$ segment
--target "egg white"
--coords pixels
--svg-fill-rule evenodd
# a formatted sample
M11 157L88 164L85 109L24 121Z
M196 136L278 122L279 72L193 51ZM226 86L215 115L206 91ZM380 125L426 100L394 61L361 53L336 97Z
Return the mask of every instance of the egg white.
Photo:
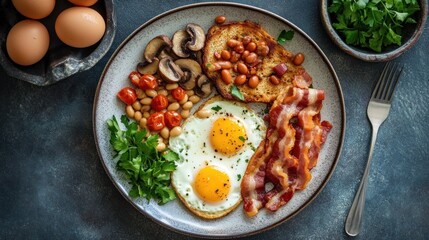
M187 203L191 207L200 211L209 212L216 212L231 208L241 201L240 184L249 160L257 147L265 135L266 127L262 118L254 111L246 106L245 104L234 101L221 100L209 101L200 109L210 110L212 114L207 118L199 118L194 115L187 119L182 126L183 130L179 136L170 138L169 143L169 148L179 154L180 159L177 168L172 174L172 183L175 187L176 193L180 195ZM214 122L219 118L226 116L233 116L238 119L244 126L246 130L247 139L244 146L235 154L230 157L214 151L211 145L209 136ZM225 199L215 203L206 202L197 195L193 188L194 179L200 170L209 165L215 166L219 169L229 175L231 187L229 194Z

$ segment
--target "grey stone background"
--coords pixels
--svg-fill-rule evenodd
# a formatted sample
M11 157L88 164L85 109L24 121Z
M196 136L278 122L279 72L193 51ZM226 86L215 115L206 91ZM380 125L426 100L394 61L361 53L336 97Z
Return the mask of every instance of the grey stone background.
M167 10L194 2L189 0L168 1L152 1L129 0L115 2L117 17L117 32L112 48L95 67L48 87L40 87L6 76L4 70L0 68L0 239L194 239L166 229L151 221L132 207L119 193L108 178L97 155L92 129L92 108L95 91L102 70L116 47L136 28L149 19ZM429 132L427 123L429 116L427 99L429 76L428 26L416 46L394 61L405 64L405 69L398 87L389 118L382 126L375 149L370 177L362 232L356 239L427 239L429 235ZM324 51L337 71L344 93L347 116L346 136L341 157L336 169L327 185L318 197L299 214L290 220L270 230L244 239L349 239L344 230L344 222L365 167L371 134L370 124L366 116L366 108L374 84L382 70L384 63L368 63L353 58L340 51L329 39L322 26L319 13L319 2L315 0L263 1L243 1L239 2L256 6L273 12L291 21L308 34Z

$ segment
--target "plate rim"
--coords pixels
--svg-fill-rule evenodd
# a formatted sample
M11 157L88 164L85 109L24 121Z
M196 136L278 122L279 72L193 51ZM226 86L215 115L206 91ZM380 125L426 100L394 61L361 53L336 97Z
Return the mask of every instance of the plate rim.
M242 3L216 1L218 2L203 2L184 5L165 11L155 16L142 24L133 31L122 41L111 55L102 72L99 79L96 90L93 103L92 121L94 138L98 155L103 167L109 178L120 193L135 209L149 219L158 224L174 232L189 236L211 239L239 238L257 234L271 229L291 219L298 214L310 204L322 191L334 172L340 158L344 142L346 123L346 113L343 93L339 79L331 63L326 55L312 38L302 30L294 24L281 16L262 8ZM341 109L341 132L339 135L339 144L336 150L334 161L327 175L321 184L308 200L290 215L268 226L241 234L231 235L206 235L184 231L173 227L151 216L139 208L125 192L123 192L118 184L113 178L103 160L100 150L96 127L97 103L99 96L101 87L108 69L118 54L133 37L148 26L154 22L174 13L189 9L209 6L217 6L236 7L255 11L276 19L284 23L294 30L300 33L316 50L320 55L323 62L325 62L333 78Z

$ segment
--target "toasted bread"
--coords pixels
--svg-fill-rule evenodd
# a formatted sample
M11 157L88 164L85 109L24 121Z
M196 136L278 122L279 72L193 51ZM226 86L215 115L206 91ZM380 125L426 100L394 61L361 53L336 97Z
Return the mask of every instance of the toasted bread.
M214 25L208 31L206 42L204 49L203 63L203 67L206 74L214 83L219 93L226 99L235 99L231 93L231 88L234 84L234 80L238 73L232 68L229 70L233 80L231 84L225 84L221 77L221 70L213 70L212 65L219 61L219 58L214 57L223 50L234 51L227 46L227 41L232 38L241 42L244 36L250 36L253 42L257 44L264 41L269 48L268 54L263 57L259 55L260 63L255 66L256 74L259 78L260 82L256 88L251 88L246 84L237 87L243 95L245 102L263 102L268 103L274 101L279 94L289 85L291 85L296 75L301 75L306 72L302 66L297 66L293 64L293 54L282 46L258 24L250 21L232 22L221 25ZM277 85L272 84L269 80L270 75L275 75L273 68L283 62L287 67L286 73L279 77L280 83ZM245 61L240 59L237 63ZM306 78L311 78L307 73Z

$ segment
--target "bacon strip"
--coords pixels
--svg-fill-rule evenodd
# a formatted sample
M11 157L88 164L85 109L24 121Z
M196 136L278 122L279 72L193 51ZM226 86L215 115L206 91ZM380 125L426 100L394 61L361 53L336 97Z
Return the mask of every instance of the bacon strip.
M290 87L274 102L269 114L269 127L265 138L258 147L255 153L250 160L241 184L241 192L244 202L244 210L249 217L255 216L258 212L260 208L264 207L271 211L275 211L285 204L292 198L295 191L304 189L311 178L310 169L316 165L319 151L332 125L327 122L320 123L320 112L324 95L324 90L308 89L304 89L296 87ZM267 192L265 190L265 185L269 182L275 186Z

